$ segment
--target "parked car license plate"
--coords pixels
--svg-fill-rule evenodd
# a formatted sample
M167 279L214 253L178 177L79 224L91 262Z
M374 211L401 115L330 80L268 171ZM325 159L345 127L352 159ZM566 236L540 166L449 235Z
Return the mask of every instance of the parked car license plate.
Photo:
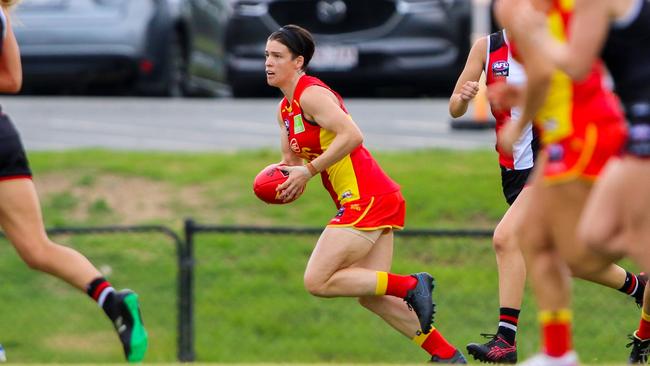
M356 67L358 64L359 53L357 48L352 46L341 46L317 45L315 53L309 65L311 69L320 70L346 70Z

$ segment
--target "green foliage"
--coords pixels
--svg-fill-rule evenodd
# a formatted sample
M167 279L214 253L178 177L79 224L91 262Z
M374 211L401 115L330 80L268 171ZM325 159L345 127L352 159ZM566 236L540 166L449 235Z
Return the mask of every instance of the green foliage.
M198 234L195 245L196 266L195 299L196 353L200 362L274 363L325 362L420 363L427 359L426 354L376 316L359 306L355 299L321 299L310 296L303 288L302 275L316 238L312 236L229 235ZM336 211L327 194L316 179L310 183L303 197L290 205L266 205L255 198L251 191L252 179L261 168L280 159L278 152L258 151L236 153L142 153L91 150L30 153L30 159L37 178L47 226L163 223L179 229L182 217L194 217L199 223L277 226L322 227ZM121 362L121 348L107 319L85 294L53 278L28 270L9 245L0 245L0 286L3 296L0 302L0 340L12 362ZM503 201L496 158L491 151L455 152L439 150L375 154L382 167L401 185L408 204L407 228L493 228L507 207ZM478 333L495 331L498 318L497 273L490 239L396 238L393 272L402 273L429 271L436 277L437 326L459 349L469 342L482 340ZM151 336L148 362L173 362L176 355L177 262L175 249L169 240L156 234L110 234L53 238L82 252L109 278L116 288L130 287L140 293L145 323ZM575 287L575 343L585 363L620 362L626 359L625 335L637 325L639 312L630 299L611 290L577 281ZM536 352L540 344L532 297L527 293L520 322L519 351L522 358ZM52 181L57 180L62 189L54 191Z
M112 211L108 203L103 199L98 199L93 202L89 208L89 213L93 215L105 215L111 213Z
M78 200L72 195L68 192L62 192L64 193L57 194L52 197L50 204L54 210L64 211L68 211L75 208L78 204Z

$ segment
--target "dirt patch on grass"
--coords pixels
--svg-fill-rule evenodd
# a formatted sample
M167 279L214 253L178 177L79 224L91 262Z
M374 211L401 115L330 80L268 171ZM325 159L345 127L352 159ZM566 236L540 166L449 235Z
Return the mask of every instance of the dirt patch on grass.
M251 198L243 196L249 193L252 198L251 188L235 185L231 182L218 179L208 182L179 186L173 183L140 177L133 177L110 174L96 175L86 172L73 171L41 174L35 176L34 180L42 205L47 213L56 214L56 223L63 223L106 225L134 225L148 223L157 223L176 226L181 225L184 218L191 217L198 222L213 223L270 225L274 219L256 208L263 207L259 202L253 209L241 203Z
M179 189L168 183L137 177L127 177L112 175L103 175L94 177L89 180L85 176L70 174L53 173L40 175L34 179L41 201L46 204L51 201L53 197L64 194L70 196L73 203L68 205L68 211L66 215L72 220L79 222L90 220L94 216L103 215L110 217L110 221L117 224L129 224L174 219L176 215L174 207L178 201L192 208L205 209L201 197L202 189L193 186Z

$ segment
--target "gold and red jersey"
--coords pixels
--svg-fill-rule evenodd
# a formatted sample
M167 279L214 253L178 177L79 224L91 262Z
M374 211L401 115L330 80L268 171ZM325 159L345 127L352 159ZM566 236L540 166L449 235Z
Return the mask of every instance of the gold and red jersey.
M622 112L617 99L611 91L604 85L605 71L602 61L598 59L592 64L590 72L584 80L578 81L573 80L565 73L557 69L552 76L551 85L544 104L537 114L535 121L543 131L542 143L546 145L560 141L570 136L578 129L585 129L587 124L592 124L596 126L603 126L622 123ZM565 43L569 36L569 25L574 6L574 0L553 0L553 5L547 16L548 28L554 38L559 41Z
M345 203L363 198L382 195L398 191L399 187L381 168L367 149L363 145L359 145L349 154L323 171L321 175L323 185L327 189L338 208ZM320 127L315 121L310 121L303 115L299 101L302 94L307 87L322 87L332 91L339 101L340 107L344 112L348 113L340 96L320 80L314 77L303 75L299 80L294 92L293 101L288 101L285 97L280 106L282 119L287 130L290 149L297 155L310 162L327 151L336 136L333 132Z
M544 179L547 183L568 181L578 178L590 180L596 179L609 158L620 153L626 134L626 130L621 107L612 91L605 86L605 70L602 62L599 58L591 66L591 70L585 79L578 81L572 79L565 73L557 69L553 73L549 90L544 103L536 115L534 122L542 132L541 140L547 160L544 169ZM560 42L566 43L569 37L570 22L574 7L574 0L553 0L552 5L547 15L548 28L554 38ZM516 46L511 44L513 53L516 53Z

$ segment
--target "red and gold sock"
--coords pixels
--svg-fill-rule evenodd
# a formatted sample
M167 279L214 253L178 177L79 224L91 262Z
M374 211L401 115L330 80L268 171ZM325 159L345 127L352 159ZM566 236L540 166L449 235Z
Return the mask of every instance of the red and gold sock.
M417 284L417 279L409 275L407 276L378 271L377 274L377 281L375 295L388 295L402 298L406 297L408 290L415 288Z
M457 349L449 343L434 326L431 330L427 335L419 332L412 340L432 356L437 356L442 359L446 359L451 358Z
M557 357L563 356L564 354L572 349L571 329L572 321L572 311L568 309L562 309L557 311L541 311L539 314L539 319L543 334L544 352L550 356Z
M650 338L650 315L645 313L645 312L642 308L642 313L640 322L639 327L636 333L636 336L641 339L645 340Z

